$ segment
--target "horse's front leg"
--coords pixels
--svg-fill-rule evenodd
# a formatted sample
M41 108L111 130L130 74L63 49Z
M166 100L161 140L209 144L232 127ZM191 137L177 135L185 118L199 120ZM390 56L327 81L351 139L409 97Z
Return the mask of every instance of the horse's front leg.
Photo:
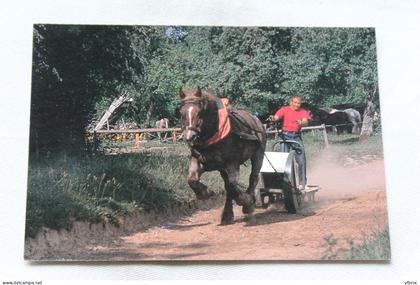
M239 206L251 206L254 202L254 197L249 195L248 194L241 191L238 187L238 183L240 166L238 165L230 165L226 168L227 180L227 184L225 181L225 187L227 191L231 191L232 197Z
M225 204L222 215L221 222L222 225L225 225L233 223L234 219L233 206L233 199L232 190L230 190L229 185L229 178L227 172L226 172L222 170L220 173L223 179L225 184L226 194L226 199Z
M205 200L209 198L214 195L214 191L209 191L207 190L207 186L202 183L199 181L202 173L204 172L197 158L191 156L190 160L189 169L188 182L189 186L193 189L195 193L197 198L200 200Z

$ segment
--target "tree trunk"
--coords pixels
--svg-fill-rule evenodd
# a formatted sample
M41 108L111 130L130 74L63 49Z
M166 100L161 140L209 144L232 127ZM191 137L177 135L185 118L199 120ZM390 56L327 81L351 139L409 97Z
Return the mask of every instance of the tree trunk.
M129 98L124 95L122 95L117 98L113 100L113 101L106 111L104 113L100 120L97 124L94 129L95 131L99 130L103 127L105 123L107 124L107 128L109 131L109 126L108 121L112 115L114 111L120 107L123 103L129 101Z
M379 103L378 96L377 84L375 84L372 91L368 94L366 108L363 115L363 121L361 129L361 133L359 138L359 142L363 143L368 137L372 135L373 131L373 126L375 111L377 108L377 104Z
M154 103L152 101L149 106L149 108L146 115L145 126L143 127L148 128L152 127L151 126L150 119L151 121L152 112L154 107Z

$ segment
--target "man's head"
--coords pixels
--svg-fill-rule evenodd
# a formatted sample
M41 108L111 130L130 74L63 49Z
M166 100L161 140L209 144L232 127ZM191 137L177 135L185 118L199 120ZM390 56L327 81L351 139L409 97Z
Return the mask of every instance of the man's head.
M289 103L292 108L292 109L296 110L300 109L301 103L301 97L299 96L294 96L290 98Z

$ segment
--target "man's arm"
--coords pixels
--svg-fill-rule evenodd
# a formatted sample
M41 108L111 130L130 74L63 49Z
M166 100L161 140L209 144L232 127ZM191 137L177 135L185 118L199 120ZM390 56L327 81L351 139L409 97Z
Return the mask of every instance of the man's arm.
M301 120L297 120L297 123L302 127L304 127L308 125L309 124L309 120L306 118L302 118Z
M274 115L270 115L268 118L268 119L270 122L274 122L279 120L283 118L284 114L283 115L284 111L283 107L278 110L277 111Z
M310 120L311 120L311 115L307 110L306 113L306 117L301 118L303 119L297 120L297 123L301 126L299 127L304 127L308 125Z

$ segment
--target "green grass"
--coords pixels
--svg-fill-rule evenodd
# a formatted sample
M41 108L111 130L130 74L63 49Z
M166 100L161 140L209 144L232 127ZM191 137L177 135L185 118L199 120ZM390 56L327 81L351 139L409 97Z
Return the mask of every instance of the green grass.
M374 155L379 157L383 157L382 138L380 135L371 136L362 144L358 142L359 136L352 134L347 134L337 135L328 133L329 146L327 150L338 155L338 159L343 159L348 156L357 157L361 157L365 155ZM324 152L326 148L322 134L320 131L307 131L302 134L308 166L309 164L310 166L315 157ZM273 138L268 138L266 150L271 151L276 140ZM278 151L279 145L274 148Z
M60 155L39 161L31 161L29 165L27 209L26 218L26 235L32 237L44 226L53 229L70 228L73 220L99 221L106 220L117 223L117 216L139 209L148 210L162 210L177 205L189 202L195 199L195 195L186 182L188 171L188 157L174 152L165 151L156 153L129 154L108 156L102 155L96 155L92 157L76 158ZM217 172L213 172L203 176L203 180L217 193L222 193L222 182Z
M327 260L389 260L391 257L389 233L387 228L383 230L378 231L371 236L365 235L362 244L356 245L354 241L349 239L346 240L347 246L338 246L338 240L331 235L324 237L325 243L324 245L325 251L322 259Z

